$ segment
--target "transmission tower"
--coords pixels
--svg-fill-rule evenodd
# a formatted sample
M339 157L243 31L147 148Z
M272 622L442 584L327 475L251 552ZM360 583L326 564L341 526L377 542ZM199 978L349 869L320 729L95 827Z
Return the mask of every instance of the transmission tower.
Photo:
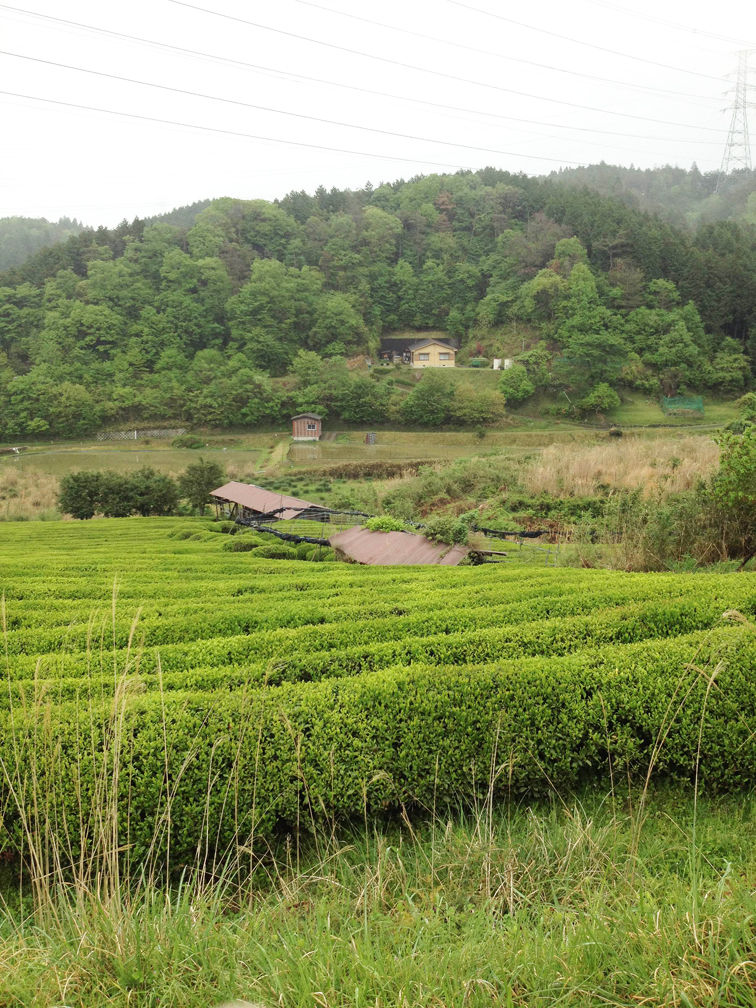
M731 113L730 127L724 150L716 188L718 190L723 180L730 171L741 169L751 170L752 166L748 125L749 92L748 73L749 69L748 60L754 50L743 50L738 53L738 64L734 86L725 93L733 96L732 101L726 110Z

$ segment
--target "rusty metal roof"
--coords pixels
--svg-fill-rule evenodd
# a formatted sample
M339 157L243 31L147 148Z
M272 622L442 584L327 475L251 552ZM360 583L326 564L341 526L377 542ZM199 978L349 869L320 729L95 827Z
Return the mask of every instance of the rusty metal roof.
M266 514L285 508L276 516L283 519L298 518L302 509L318 508L323 506L289 496L270 491L254 485L232 481L213 491L209 495L219 500L234 503L257 512Z
M458 565L468 553L467 547L458 545L451 547L445 544L432 542L420 535L398 531L387 532L371 531L358 526L330 537L330 544L355 562L372 565Z

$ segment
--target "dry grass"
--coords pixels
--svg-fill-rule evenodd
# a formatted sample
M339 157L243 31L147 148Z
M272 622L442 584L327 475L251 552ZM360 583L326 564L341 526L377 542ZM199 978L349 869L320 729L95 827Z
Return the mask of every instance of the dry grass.
M691 489L699 480L709 476L719 461L719 448L708 436L689 436L649 440L624 438L600 444L576 446L552 445L545 448L537 459L522 470L522 483L533 493L544 492L560 496L574 496L593 495L606 487L628 489L643 487L647 493L676 492Z
M58 479L55 475L13 468L10 464L0 467L0 520L16 520L47 519L60 517L57 507Z

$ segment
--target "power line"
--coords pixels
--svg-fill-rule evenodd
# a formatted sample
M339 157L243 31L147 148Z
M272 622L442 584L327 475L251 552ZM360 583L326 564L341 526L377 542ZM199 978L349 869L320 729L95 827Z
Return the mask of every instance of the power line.
M368 157L394 162L399 162L458 170L463 169L472 170L471 166L467 165L443 163L422 159L402 157L335 147L254 134L216 127L205 126L176 120L160 118L81 104L5 90L0 90L0 95L92 112L118 116L141 121L176 126L193 130L225 135L241 138L337 153ZM516 155L523 158L530 155Z
M631 8L624 7L618 4L610 3L605 0L588 0L588 2L600 7L620 12L632 17L663 25L678 30L724 42L741 46L745 44L742 40L731 37L713 33L676 22L646 14Z
M240 60L225 56L187 48L48 15L0 3L0 8L24 15L107 36L147 45L185 55L211 60L282 77L310 82L403 102L437 109L442 111L478 115L501 121L540 125L555 129L594 134L601 136L617 136L627 139L653 140L658 139L641 134L594 128L513 116L484 110L435 102L406 95L397 94L312 76ZM720 146L720 141L682 138L676 138L675 143L692 143Z
M437 71L333 43L288 31L232 15L195 5L181 0L168 0L169 3L199 12L309 43L399 67L466 84L569 107L669 126L683 126L687 128L718 133L724 132L718 129L641 116L605 108L585 105L482 82L441 71ZM448 0L453 3L457 0Z
M576 38L524 23L497 13L473 6L460 0L446 0L452 5L529 30L613 55L658 67L703 78L709 80L721 81L720 77L672 65L605 47ZM177 0L170 0L170 2L177 2Z
M449 46L473 53L573 76L643 91L674 96L692 100L717 101L714 96L695 95L669 89L651 87L646 85L581 72L547 63L543 63L468 45L464 43L446 39L368 18L351 12L338 10L310 0L292 0L301 5L333 14L373 26L379 27L413 37Z
M379 135L435 144L467 150L510 157L526 157L530 159L561 164L578 165L583 163L556 158L483 147L412 134L403 133L279 109L271 107L160 84L152 82L89 69L78 66L12 52L0 49L0 55L7 56L123 82L149 87L181 95L200 98L250 109L297 118L313 122L369 132Z

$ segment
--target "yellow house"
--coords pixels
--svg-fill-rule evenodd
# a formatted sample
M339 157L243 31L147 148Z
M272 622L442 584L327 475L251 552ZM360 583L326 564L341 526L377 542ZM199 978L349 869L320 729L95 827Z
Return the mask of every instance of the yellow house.
M409 345L411 367L415 368L434 367L455 367L456 349L446 342L433 338L414 342Z

